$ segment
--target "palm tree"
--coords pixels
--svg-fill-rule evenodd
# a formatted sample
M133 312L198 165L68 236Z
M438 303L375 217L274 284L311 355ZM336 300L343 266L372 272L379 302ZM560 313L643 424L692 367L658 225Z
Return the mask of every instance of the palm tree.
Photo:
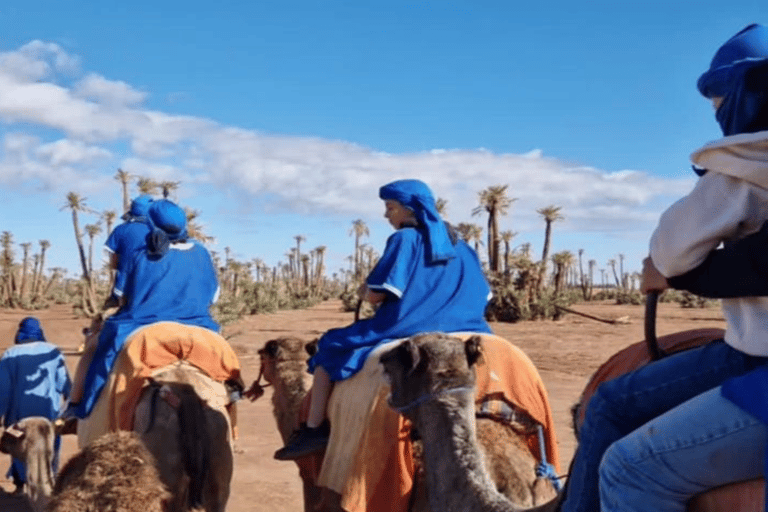
M504 257L504 272L507 272L509 270L510 244L511 240L518 234L510 230L505 230L500 233L500 237L503 242L505 246Z
M488 212L488 225L487 229L489 269L493 272L499 272L499 251L500 241L498 227L498 217L506 214L511 204L518 199L508 197L506 191L509 185L496 185L479 192L479 206L473 209L472 215L478 215L484 212Z
M564 289L568 270L573 263L574 259L574 255L569 251L561 251L553 255L552 258L555 268L554 284L556 293L561 293Z
M470 224L470 228L469 233L470 241L473 242L475 251L479 256L480 252L480 248L483 244L482 238L483 232L482 227L474 224Z
M179 181L160 181L157 185L162 191L163 198L169 198L170 192L178 190L179 186L181 182Z
M106 210L101 213L101 218L104 222L106 227L106 234L108 235L111 233L113 224L117 217L117 213L113 210Z
M93 245L94 239L101 231L101 226L97 223L95 224L88 224L84 226L84 228L89 238L89 269L92 275L94 271L93 264Z
M191 209L185 207L184 209L187 221L187 231L189 238L198 240L204 244L215 242L215 238L204 233L202 225L194 221L200 216L200 211Z
M437 198L435 202L435 207L439 215L444 218L447 212L447 200L442 198Z
M90 274L86 258L82 237L82 233L80 229L78 216L79 212L92 212L87 206L85 198L74 192L67 193L67 204L60 208L63 210L69 208L72 214L72 220L82 268L83 272L83 278L90 283Z
M296 235L293 237L296 241L296 256L297 270L297 274L300 274L300 265L302 261L302 255L300 250L300 246L301 242L306 240L305 236L301 235Z
M464 242L468 243L472 240L471 233L473 224L467 223L460 223L455 226L455 229L459 236Z
M151 178L143 177L138 177L136 183L140 194L153 195L157 194L159 188L159 184Z
M355 279L360 279L360 259L359 255L360 251L360 239L364 236L369 236L369 230L363 219L357 219L352 222L352 227L349 234L355 236L354 270Z
M39 266L40 270L38 276L37 282L33 286L34 295L37 296L40 292L39 288L42 284L42 280L45 258L46 251L50 246L50 242L47 240L39 240L40 250L41 248L40 258L40 262Z
M28 242L19 244L23 250L22 265L22 269L21 282L19 292L19 298L22 302L26 293L27 283L27 279L29 259L29 250L32 244Z
M122 189L123 205L124 213L128 212L130 208L130 202L128 186L129 182L135 177L124 170L118 169L116 174L113 178L121 182Z
M317 287L319 288L322 281L322 277L324 273L324 254L328 247L322 245L315 248L315 251L317 255L317 262L315 270L315 279Z
M539 292L543 287L546 276L546 269L550 248L552 225L555 221L563 219L565 217L560 213L561 207L552 205L536 210L545 219L545 233L541 264L539 271Z
M0 253L0 266L2 269L3 284L2 293L3 304L14 306L15 298L15 291L13 281L14 253L13 252L13 234L9 231L3 231L0 237L0 245L2 248L2 253Z

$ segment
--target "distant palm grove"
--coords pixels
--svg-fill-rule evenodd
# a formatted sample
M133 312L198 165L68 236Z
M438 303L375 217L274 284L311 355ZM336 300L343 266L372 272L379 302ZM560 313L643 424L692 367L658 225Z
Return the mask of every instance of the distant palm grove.
M495 294L486 313L490 320L513 322L517 320L559 318L563 308L575 302L602 299L639 303L643 299L637 291L639 275L624 272L624 256L619 254L600 269L594 259L585 260L584 249L550 254L553 227L565 217L561 207L549 204L537 210L543 221L544 232L540 259L534 256L531 244L513 244L517 232L499 229L500 218L507 216L516 198L508 197L506 185L495 185L478 192L478 205L469 214L483 219L485 226L461 221L453 226L458 235L478 253ZM181 182L157 181L118 170L115 178L121 188L122 202L118 209L98 212L88 207L87 198L73 191L67 194L60 210L70 214L81 268L80 276L68 276L66 268L45 268L46 253L51 247L49 240L16 243L11 232L3 230L0 236L0 308L42 309L53 303L70 304L83 316L92 317L99 311L111 289L113 274L102 262L99 237L108 235L122 214L130 208L131 192L172 199ZM352 220L348 235L353 239L347 259L350 268L329 272L324 261L326 246L320 245L310 249L302 246L305 235L294 234L295 245L286 249L285 260L271 267L258 257L245 261L234 260L230 247L226 247L223 254L211 251L219 276L221 294L213 313L224 325L242 316L290 308L304 308L333 297L340 297L349 311L356 307L356 290L376 263L379 256L375 249L364 242L370 231L362 219ZM215 238L204 232L198 221L201 212L186 208L189 236L209 245ZM445 218L449 202L439 197L436 207ZM92 222L81 225L87 217Z

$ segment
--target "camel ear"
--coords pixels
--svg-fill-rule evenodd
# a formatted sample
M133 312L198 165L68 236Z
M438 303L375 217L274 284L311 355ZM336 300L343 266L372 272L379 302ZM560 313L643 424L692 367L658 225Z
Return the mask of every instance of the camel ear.
M398 359L402 365L406 370L406 375L410 375L415 371L419 364L421 359L418 347L409 339L407 339L398 346Z
M480 346L481 340L480 336L471 336L465 344L465 351L469 367L472 367L478 360L481 356L481 350Z

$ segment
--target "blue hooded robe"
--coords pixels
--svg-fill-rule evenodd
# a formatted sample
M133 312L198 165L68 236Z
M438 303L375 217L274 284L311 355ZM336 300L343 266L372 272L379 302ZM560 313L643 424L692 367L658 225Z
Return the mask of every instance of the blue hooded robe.
M0 359L0 414L3 418L3 425L7 427L22 419L33 416L41 416L53 420L59 416L63 400L69 397L71 382L62 353L56 346L46 341L38 320L32 317L27 317L20 323L15 339L16 344L5 351ZM26 482L26 469L23 462L13 458L12 465L7 476L19 482ZM55 437L53 471L57 470L59 449L61 441L60 436Z
M318 340L318 352L309 360L309 369L313 372L316 366L322 366L334 381L347 379L360 370L370 352L382 343L424 332L468 332L491 333L483 315L491 293L476 254L466 243L460 240L453 242L444 223L437 213L431 193L425 184L416 180L400 180L380 189L381 199L393 199L414 210L420 226L401 228L389 237L383 254L367 279L367 285L372 290L385 293L386 297L372 318L362 320L347 327L329 330Z
M208 251L198 242L187 242L184 211L170 201L154 201L150 211L150 217L154 225L158 227L149 238L147 246L135 255L127 268L127 277L125 289L126 302L120 311L106 320L99 336L99 341L86 377L83 398L74 410L78 417L84 418L90 413L107 381L115 361L127 338L137 329L156 322L170 321L203 327L218 332L219 326L211 317L209 309L217 298L219 287L214 265Z

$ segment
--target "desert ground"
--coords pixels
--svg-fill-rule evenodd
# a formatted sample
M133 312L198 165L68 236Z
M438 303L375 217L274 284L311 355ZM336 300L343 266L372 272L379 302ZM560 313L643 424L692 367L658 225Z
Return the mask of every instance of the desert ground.
M575 447L575 441L571 430L569 408L578 398L590 375L611 355L625 346L643 339L643 306L620 306L604 302L591 302L572 306L575 310L608 320L628 316L630 323L606 323L571 314L557 321L537 321L512 324L492 323L492 329L524 350L536 365L548 390L556 426L562 467L567 468ZM235 469L228 512L285 512L302 510L301 487L296 467L293 463L275 461L271 454L282 445L272 416L270 400L271 388L266 388L266 395L254 403L246 401L240 402L239 413L240 437L236 444ZM225 327L223 332L240 356L245 380L248 386L258 375L258 350L270 339L291 334L311 341L330 328L346 325L353 320L353 314L341 311L341 301L331 300L307 310L292 310L248 317ZM0 351L12 343L18 322L26 316L36 316L41 320L47 339L65 350L69 368L73 373L78 357L74 353L82 339L81 329L89 323L86 319L76 317L69 306L56 306L42 311L0 310ZM724 326L719 307L700 309L684 309L675 304L660 304L656 331L661 335L696 328ZM0 510L9 512L28 510L16 500L0 496ZM64 436L62 460L66 461L77 449L75 436ZM9 491L14 487L4 476L10 459L1 459L0 490Z

